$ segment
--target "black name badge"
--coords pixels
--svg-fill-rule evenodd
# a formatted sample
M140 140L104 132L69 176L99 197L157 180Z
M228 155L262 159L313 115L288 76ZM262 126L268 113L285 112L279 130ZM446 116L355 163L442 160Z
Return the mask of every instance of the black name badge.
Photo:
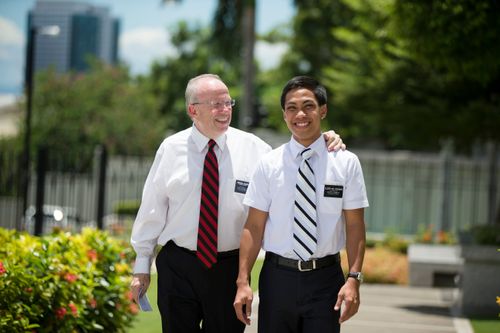
M343 196L343 186L341 185L326 185L325 183L324 192L324 197L342 198Z
M236 180L235 185L235 189L233 190L237 193L240 193L245 194L249 185L249 182L240 180Z

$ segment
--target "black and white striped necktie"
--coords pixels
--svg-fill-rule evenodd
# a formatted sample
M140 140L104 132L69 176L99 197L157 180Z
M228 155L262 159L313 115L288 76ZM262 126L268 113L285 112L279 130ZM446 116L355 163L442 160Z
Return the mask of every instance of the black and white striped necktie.
M307 148L301 152L302 159L298 171L296 187L296 191L294 209L294 224L293 228L294 246L294 252L298 255L301 260L308 260L316 249L317 239L317 231L316 194L314 173L308 160L314 153L313 149Z

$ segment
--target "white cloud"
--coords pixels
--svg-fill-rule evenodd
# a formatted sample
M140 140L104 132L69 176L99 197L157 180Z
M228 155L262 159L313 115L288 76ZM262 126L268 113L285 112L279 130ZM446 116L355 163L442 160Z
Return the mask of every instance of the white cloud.
M255 47L255 55L260 65L261 69L266 70L276 67L279 63L282 57L288 50L288 45L285 43L270 43L263 41L257 41Z
M5 18L0 16L0 31L2 32L0 35L0 46L2 49L5 45L16 46L21 47L24 43L24 38L23 34L19 28L11 21Z
M0 93L0 107L9 106L15 104L15 103L17 100L17 96L14 94L6 94Z
M120 56L122 60L131 66L131 72L134 74L145 74L149 71L152 61L156 59L160 59L168 55L175 55L175 50L170 42L170 36L165 28L155 27L143 27L127 31L122 34L120 38Z

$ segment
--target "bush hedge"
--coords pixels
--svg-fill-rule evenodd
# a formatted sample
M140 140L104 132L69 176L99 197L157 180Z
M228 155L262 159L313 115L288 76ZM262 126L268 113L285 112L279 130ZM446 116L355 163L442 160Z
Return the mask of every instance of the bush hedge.
M56 232L49 236L39 237L0 228L0 306L0 332L123 332L130 326L138 311L137 305L133 302L129 288L131 273L130 264L134 256L132 249L124 242L110 238L106 232L86 228L79 234Z

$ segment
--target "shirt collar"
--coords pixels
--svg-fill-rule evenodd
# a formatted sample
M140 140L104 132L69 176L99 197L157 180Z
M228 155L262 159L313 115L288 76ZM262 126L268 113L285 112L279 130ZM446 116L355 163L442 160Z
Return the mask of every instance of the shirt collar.
M192 130L191 135L195 144L197 148L198 152L202 152L205 147L207 146L208 142L210 139L202 134L196 127L193 123L192 128ZM220 151L224 150L227 137L227 136L226 132L215 139L214 140L216 143L217 147L219 147Z
M326 145L325 140L322 133L318 139L313 142L310 146L306 147L305 147L294 139L292 135L292 137L290 141L290 148L292 155L294 158L298 158L303 150L307 148L311 148L318 156L322 154L326 149Z

